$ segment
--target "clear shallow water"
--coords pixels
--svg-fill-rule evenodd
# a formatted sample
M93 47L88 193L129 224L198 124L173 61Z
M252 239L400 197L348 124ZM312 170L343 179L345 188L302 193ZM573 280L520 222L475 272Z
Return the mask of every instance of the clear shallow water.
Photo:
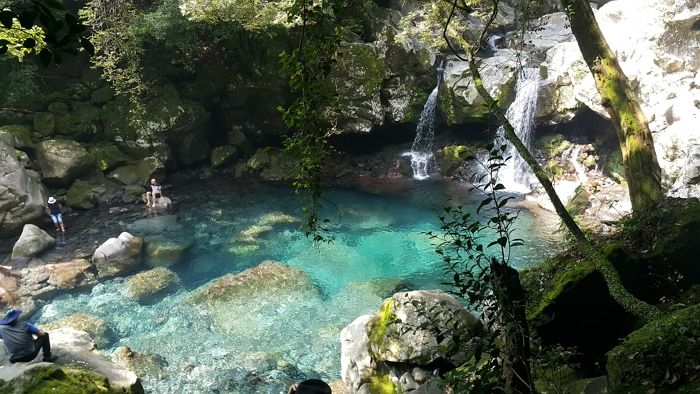
M176 197L177 217L153 217L134 223L123 223L124 227L145 234L154 233L162 222L170 229L159 236L177 240L191 239L194 243L183 262L173 268L183 282L178 290L151 305L142 305L126 297L125 279L117 278L97 285L91 292L60 296L43 307L37 319L39 323L46 323L77 312L93 314L105 320L115 335L105 352L110 353L120 346L127 346L136 352L158 354L167 361L160 372L142 376L146 391L153 393L285 393L289 384L304 378L319 377L328 381L340 378L340 330L358 316L376 311L383 299L399 289L438 288L443 280L441 262L424 232L438 229L439 223L433 210L449 197L466 205L478 196L471 197L460 185L412 182L371 186L372 192L333 188L326 193L328 215L333 221L336 238L332 244L313 245L299 229L299 223L284 223L279 213L298 216L299 201L287 187L274 185L218 183L188 186L186 196L178 194L178 187L168 192ZM301 269L310 280L301 277L295 288L253 287L245 295L223 303L203 305L194 303L189 298L203 285L226 274L239 272L257 265L264 260L273 260ZM520 268L538 262L557 248L551 229L524 211L519 222L519 237L526 238L526 246L519 249L513 263Z

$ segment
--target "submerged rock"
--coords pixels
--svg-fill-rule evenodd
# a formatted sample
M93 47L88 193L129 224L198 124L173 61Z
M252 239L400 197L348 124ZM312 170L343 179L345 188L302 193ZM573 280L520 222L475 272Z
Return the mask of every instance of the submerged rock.
M19 239L15 244L12 250L12 259L23 257L32 257L37 255L56 244L56 240L43 230L32 224L26 224L24 227Z
M96 249L93 255L92 260L97 268L98 274L101 277L115 276L134 268L141 260L141 254L143 243L143 239L135 236L127 232L123 232L116 238L111 238L106 241Z
M176 264L180 262L183 255L194 243L194 239L186 235L179 237L157 235L145 238L144 250L144 258L146 263L152 267L159 267L163 266L168 267Z
M128 347L119 347L112 357L113 362L136 373L138 376L147 376L160 379L163 374L163 368L168 365L168 364L165 358L158 354L134 352Z
M145 304L152 303L157 301L180 284L180 279L174 272L164 267L160 267L139 273L126 279L126 292L129 297L136 300L141 303Z
M127 227L128 231L144 236L161 234L165 232L177 232L182 231L182 226L179 222L179 217L173 214L171 215L162 215L136 220L128 224Z

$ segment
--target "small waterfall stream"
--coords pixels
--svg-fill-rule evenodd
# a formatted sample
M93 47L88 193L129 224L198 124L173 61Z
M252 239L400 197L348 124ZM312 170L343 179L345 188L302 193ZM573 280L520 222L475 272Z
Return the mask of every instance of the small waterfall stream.
M531 142L531 136L535 123L535 115L537 108L537 99L541 83L539 68L522 68L518 74L516 86L516 97L506 112L506 116L514 128L517 135L529 150ZM509 191L527 193L531 191L531 182L533 174L529 167L509 142L504 156L511 158L500 172L499 180ZM498 135L500 140L503 140L504 129L499 128Z
M573 166L575 170L577 177L578 181L582 183L582 184L586 184L588 180L584 166L578 161L578 157L580 153L581 149L581 145L574 145L571 149L569 156L569 161Z
M422 180L429 177L431 169L435 167L434 162L433 146L436 124L436 115L438 92L442 77L443 68L442 65L437 68L437 85L430 94L423 107L419 121L416 128L416 136L410 150L401 155L410 159L414 179Z

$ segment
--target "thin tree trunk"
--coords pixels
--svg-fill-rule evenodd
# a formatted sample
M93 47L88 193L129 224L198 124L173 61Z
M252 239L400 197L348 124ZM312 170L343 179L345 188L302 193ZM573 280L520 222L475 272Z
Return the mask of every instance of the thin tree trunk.
M526 294L521 284L518 271L498 261L493 260L491 264L491 274L493 281L498 309L499 322L506 334L501 337L504 342L503 349L503 374L505 382L505 394L514 394L535 393L535 388L530 371L530 363L531 355L529 326L526 316Z
M513 127L505 116L500 110L497 103L485 88L478 67L472 54L469 60L470 71L477 90L480 95L485 101L491 112L503 127L505 138L514 145L517 151L530 167L544 188L557 213L573 236L580 249L587 258L592 261L596 268L602 275L613 299L629 313L647 322L661 315L658 309L638 299L628 292L623 285L617 271L610 261L599 252L580 229L566 209L556 193L555 189L542 168L515 133Z
M615 54L610 48L598 25L588 0L561 0L562 5L566 11L572 30L584 59L593 76L604 107L608 113L616 129L623 160L632 206L635 211L653 204L661 200L664 194L661 184L661 173L647 121L630 86L628 79L621 69Z

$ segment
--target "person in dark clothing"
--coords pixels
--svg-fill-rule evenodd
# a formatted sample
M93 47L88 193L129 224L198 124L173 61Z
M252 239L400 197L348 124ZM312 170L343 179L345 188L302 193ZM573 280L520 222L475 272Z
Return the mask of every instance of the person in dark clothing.
M287 394L332 394L332 391L329 385L323 381L318 379L311 379L300 382L302 383L292 385L289 390Z
M48 207L50 214L52 220L55 226L57 231L65 232L65 229L63 221L61 209L62 209L62 204L53 197L49 197L48 202Z
M17 321L22 311L15 309L11 309L0 322L0 337L3 341L7 353L12 363L32 361L38 354L41 350L43 353L43 362L54 362L57 358L51 354L49 334L40 330L31 323Z

